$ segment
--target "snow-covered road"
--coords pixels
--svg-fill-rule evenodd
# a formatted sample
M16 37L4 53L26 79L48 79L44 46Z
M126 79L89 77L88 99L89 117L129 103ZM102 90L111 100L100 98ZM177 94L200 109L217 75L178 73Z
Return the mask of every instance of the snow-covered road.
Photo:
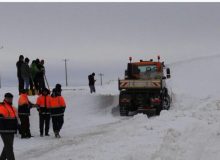
M67 108L65 114L65 122L61 133L62 139L55 139L51 129L50 133L51 137L39 137L38 116L36 110L32 109L31 122L31 130L34 138L23 140L16 136L14 148L17 160L46 160L50 159L69 160L171 160L219 160L220 156L220 89L219 85L220 77L218 73L218 67L220 59L219 56L206 58L200 58L193 60L170 65L172 77L168 84L172 88L173 96L173 103L170 111L162 111L160 116L148 118L146 115L140 114L128 117L120 117L118 113L118 98L117 81L114 81L102 87L97 86L97 93L92 95L89 92L88 87L80 87L68 88L68 90L64 90L63 94L67 102ZM8 90L16 93L16 89L10 88L5 88L0 90L1 97ZM30 97L34 102L37 97ZM17 95L14 100L16 106ZM1 141L0 147L3 146Z

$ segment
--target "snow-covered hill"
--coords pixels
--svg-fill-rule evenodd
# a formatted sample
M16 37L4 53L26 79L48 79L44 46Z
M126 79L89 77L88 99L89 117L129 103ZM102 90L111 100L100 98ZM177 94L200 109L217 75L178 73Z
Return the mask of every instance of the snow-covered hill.
M16 136L14 145L15 155L17 160L46 160L50 159L69 160L166 160L218 160L220 157L220 90L219 83L220 79L218 66L220 61L220 56L212 56L183 61L169 65L171 69L171 78L167 84L172 88L173 98L173 103L172 108L168 111L162 111L160 116L148 118L146 115L140 114L129 117L120 117L117 110L118 102L118 91L117 80L103 86L97 86L97 93L91 95L87 86L85 87L71 87L64 89L63 94L67 102L67 109L65 115L65 122L61 133L62 139L55 139L50 128L51 137L39 137L39 131L38 114L36 110L32 109L31 122L31 129L32 133L35 137L23 140ZM1 99L6 91L10 91L17 95L15 88L4 88L0 90ZM17 97L16 95L14 101L17 106ZM33 103L37 97L31 97ZM1 141L0 147L3 146Z

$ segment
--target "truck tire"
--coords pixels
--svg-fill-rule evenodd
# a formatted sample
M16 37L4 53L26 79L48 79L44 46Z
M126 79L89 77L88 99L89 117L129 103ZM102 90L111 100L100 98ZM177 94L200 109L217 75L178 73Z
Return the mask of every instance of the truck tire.
M163 106L161 107L165 110L169 110L171 103L171 99L169 95L168 94L164 97L163 102Z
M129 110L128 112L128 107L124 106L120 106L120 116L128 116Z

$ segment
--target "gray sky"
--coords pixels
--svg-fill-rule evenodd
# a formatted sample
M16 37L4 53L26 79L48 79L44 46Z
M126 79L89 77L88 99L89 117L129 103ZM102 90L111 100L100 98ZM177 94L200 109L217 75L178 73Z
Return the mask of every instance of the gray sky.
M136 60L153 58L160 54L165 63L171 63L177 60L187 59L200 56L220 54L220 3L125 3L76 3L0 3L0 45L5 46L0 51L0 69L3 79L3 85L15 86L17 83L15 64L20 54L28 57L32 60L37 58L44 59L46 63L47 76L51 86L58 81L65 85L64 62L61 60L65 58L69 59L68 63L69 85L78 85L87 84L87 77L89 73L104 73L104 81L114 80L123 76L126 64L130 55ZM98 74L96 77L99 80Z

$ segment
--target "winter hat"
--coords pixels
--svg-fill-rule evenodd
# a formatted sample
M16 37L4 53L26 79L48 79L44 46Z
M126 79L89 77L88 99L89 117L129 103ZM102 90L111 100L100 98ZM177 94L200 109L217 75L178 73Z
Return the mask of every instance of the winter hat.
M23 60L24 58L23 54L22 56L21 54L19 57L19 60Z
M47 88L43 88L45 89L42 89L42 95L45 91L47 94L50 94L50 92Z
M25 62L29 63L30 60L28 60L30 59L26 57L25 60Z
M35 60L36 64L39 64L40 62L40 60L38 58Z
M44 64L44 60L43 59L39 62L42 64Z
M57 90L55 91L61 92L62 91L61 86L61 84L56 84L55 89Z
M3 96L6 98L13 98L13 95L12 94L8 92L9 93L7 93Z
M23 93L27 93L27 90L26 89L22 89L21 92L21 93L25 94Z
M58 96L57 95L57 91L55 87L52 91L52 92L51 96L54 97Z

